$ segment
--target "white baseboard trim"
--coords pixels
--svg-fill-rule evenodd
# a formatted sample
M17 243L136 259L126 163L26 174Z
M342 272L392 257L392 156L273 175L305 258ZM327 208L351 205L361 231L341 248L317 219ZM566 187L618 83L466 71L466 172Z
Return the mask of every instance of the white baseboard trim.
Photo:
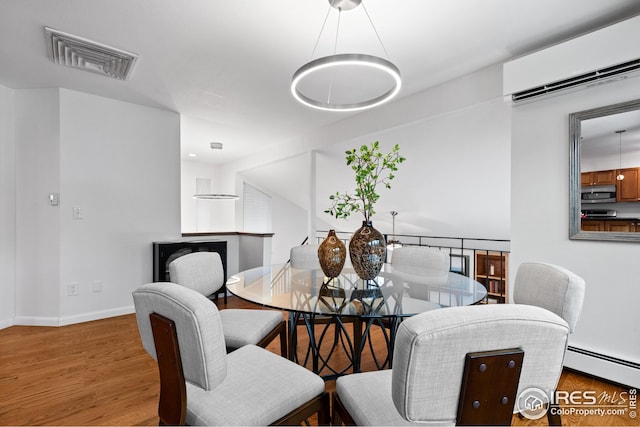
M7 328L14 325L14 320L12 319L8 319L4 320L0 320L0 330L3 329Z
M23 326L49 326L54 327L59 326L59 317L50 317L28 316L16 316L14 320L14 325Z
M80 323L123 315L134 313L135 309L133 305L129 306L123 307L100 311L78 314L77 315L61 317L59 325L61 326L73 324Z
M16 316L13 325L34 326L52 326L54 327L86 322L96 320L134 313L135 312L134 305L111 309L61 317L43 317L21 316Z
M616 383L636 388L640 388L640 364L620 359L591 351L569 346L565 355L564 365L568 368L575 370Z

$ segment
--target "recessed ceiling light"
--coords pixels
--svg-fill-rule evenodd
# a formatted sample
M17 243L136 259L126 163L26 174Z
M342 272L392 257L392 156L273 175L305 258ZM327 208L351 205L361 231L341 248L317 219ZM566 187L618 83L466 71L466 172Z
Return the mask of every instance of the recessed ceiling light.
M210 148L213 149L221 150L223 148L223 144L219 142L211 142L210 144Z
M194 153L188 153L188 157L195 157L198 156Z

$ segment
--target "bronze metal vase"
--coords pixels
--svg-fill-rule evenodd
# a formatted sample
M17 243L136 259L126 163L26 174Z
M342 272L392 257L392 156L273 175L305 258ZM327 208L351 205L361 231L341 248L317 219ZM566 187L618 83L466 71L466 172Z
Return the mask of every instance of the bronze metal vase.
M346 259L346 248L343 242L335 235L335 230L331 229L323 242L318 246L318 257L321 268L327 278L334 278L338 276L342 270Z
M349 246L350 258L354 269L359 277L364 280L372 280L378 275L382 268L386 258L386 242L384 236L377 230L372 225L371 221L363 221L362 226L353 235L350 241Z

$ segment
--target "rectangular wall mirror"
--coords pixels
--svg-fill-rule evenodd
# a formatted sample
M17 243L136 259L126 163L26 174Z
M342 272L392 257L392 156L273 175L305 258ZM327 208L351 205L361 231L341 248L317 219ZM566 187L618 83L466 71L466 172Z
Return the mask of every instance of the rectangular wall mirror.
M640 99L627 102L574 113L569 115L570 127L570 190L569 235L570 239L619 241L633 241L640 242Z

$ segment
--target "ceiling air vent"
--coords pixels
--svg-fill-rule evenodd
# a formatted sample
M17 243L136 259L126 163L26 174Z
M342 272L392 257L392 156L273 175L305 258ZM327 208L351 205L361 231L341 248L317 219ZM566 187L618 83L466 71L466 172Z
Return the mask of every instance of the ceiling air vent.
M75 68L126 81L130 76L137 60L138 55L69 34L45 27L50 54L53 62Z
M512 100L515 102L521 102L563 91L574 88L593 86L611 81L620 80L628 77L633 73L640 71L640 59L636 59L624 63L594 71L544 85L512 94Z

